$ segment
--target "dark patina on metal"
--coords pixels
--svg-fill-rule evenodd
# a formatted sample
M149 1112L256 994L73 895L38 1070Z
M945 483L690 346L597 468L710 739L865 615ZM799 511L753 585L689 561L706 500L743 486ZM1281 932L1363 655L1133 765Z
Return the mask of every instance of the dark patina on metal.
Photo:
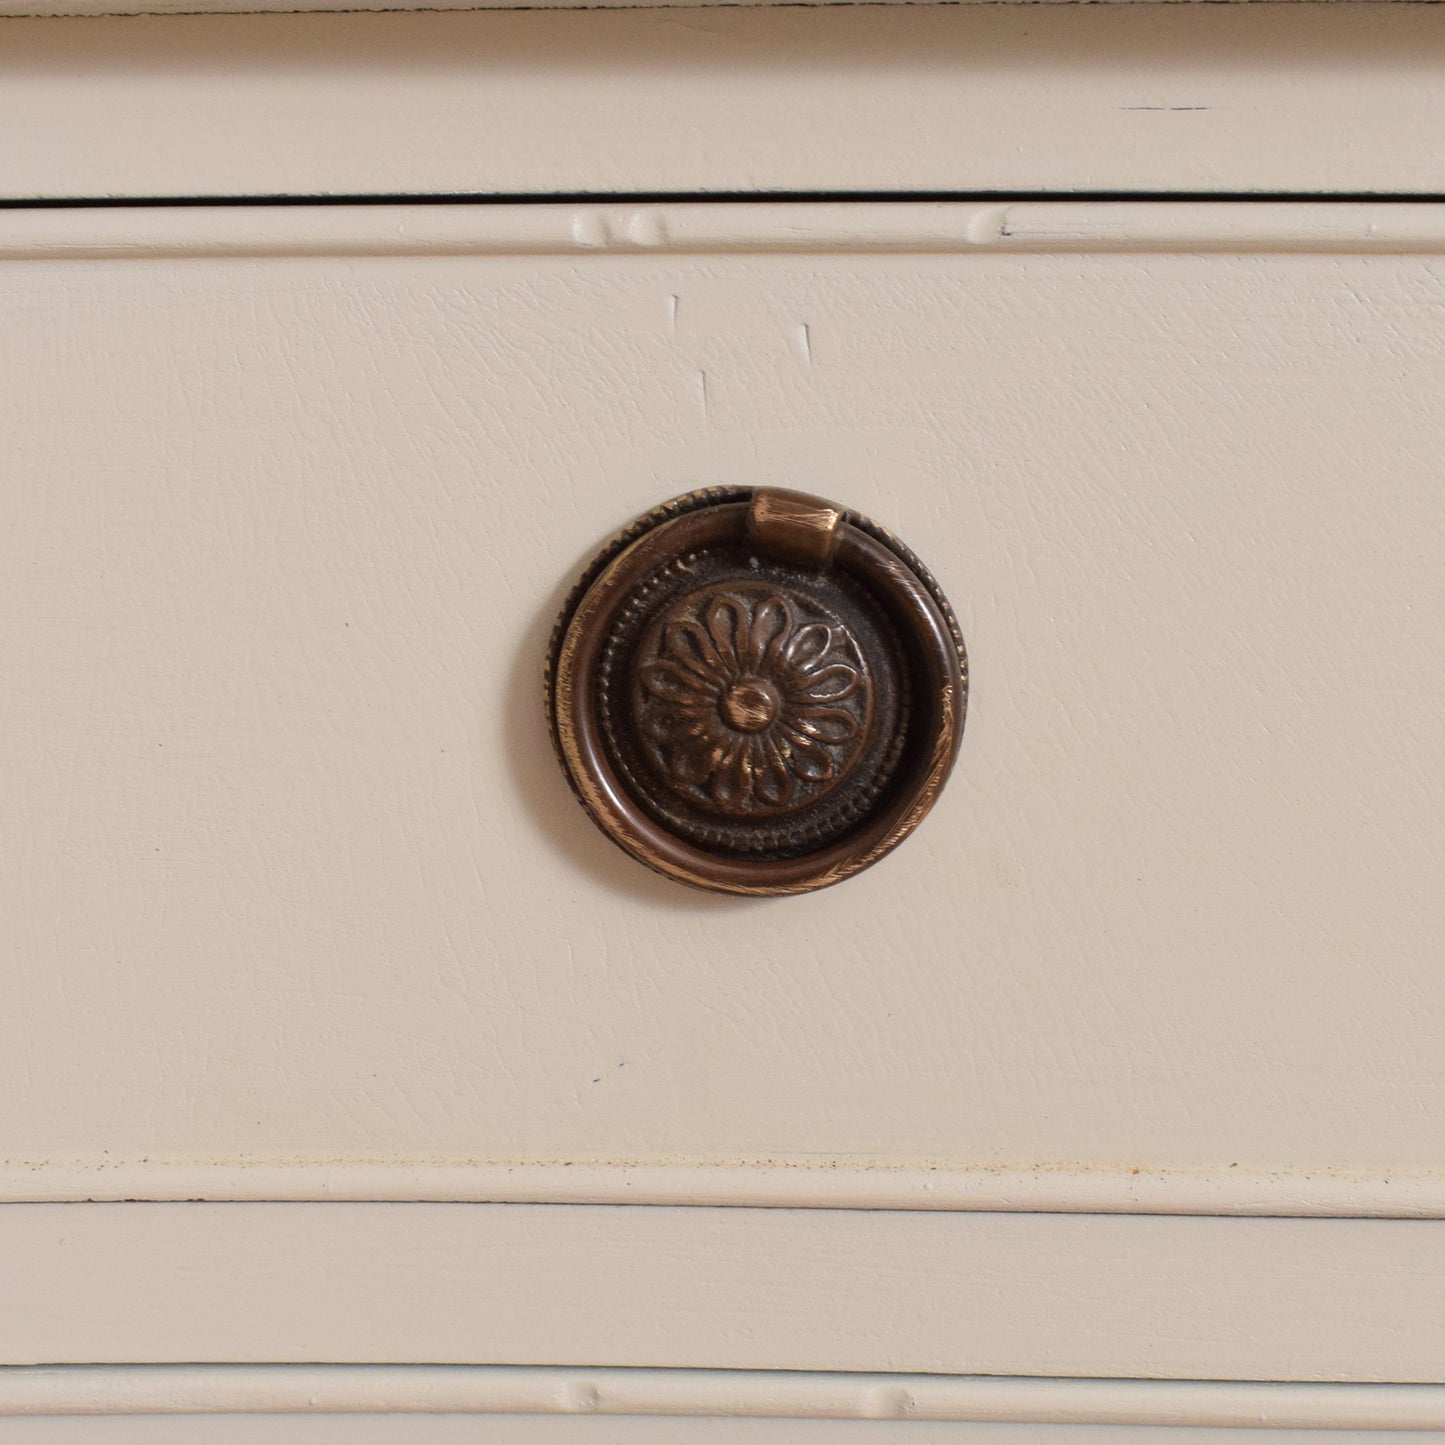
M569 781L588 812L614 841L650 867L694 886L737 894L786 894L826 887L872 864L912 831L938 796L959 748L967 697L967 656L955 619L937 584L915 556L875 523L818 498L778 489L712 488L672 500L623 529L584 570L554 629L547 667L547 704L553 739Z

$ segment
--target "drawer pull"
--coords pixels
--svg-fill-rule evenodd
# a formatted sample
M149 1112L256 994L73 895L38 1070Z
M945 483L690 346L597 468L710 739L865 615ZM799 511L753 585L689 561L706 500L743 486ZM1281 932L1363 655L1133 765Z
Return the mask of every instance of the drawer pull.
M877 524L822 499L777 489L712 488L674 499L627 526L584 570L554 629L547 667L547 702L553 739L570 784L595 822L628 853L668 876L702 888L736 894L790 894L823 888L879 860L917 826L938 795L957 755L966 709L967 665L963 641L948 602L917 558Z

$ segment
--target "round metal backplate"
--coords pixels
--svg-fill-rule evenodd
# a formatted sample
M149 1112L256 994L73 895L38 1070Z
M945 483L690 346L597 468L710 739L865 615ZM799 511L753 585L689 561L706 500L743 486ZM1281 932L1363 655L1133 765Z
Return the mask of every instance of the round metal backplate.
M554 629L547 666L547 704L554 743L574 791L600 828L641 862L686 884L736 894L796 894L837 883L882 857L916 827L940 792L958 751L967 699L967 656L953 613L934 580L915 556L875 523L816 497L773 489L713 488L676 498L635 521L610 541L583 572Z

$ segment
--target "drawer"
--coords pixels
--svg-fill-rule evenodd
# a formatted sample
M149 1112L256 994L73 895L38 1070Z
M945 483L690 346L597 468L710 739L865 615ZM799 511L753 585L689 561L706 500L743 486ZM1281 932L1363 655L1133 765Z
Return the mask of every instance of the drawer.
M1444 212L1433 206L855 204L11 211L3 218L7 477L0 542L0 766L7 824L0 883L12 1001L0 1018L0 1120L9 1197L434 1197L1429 1212L1440 1206L1442 841L1440 376ZM817 491L882 522L919 550L953 602L972 653L973 693L958 771L923 827L887 860L834 889L773 901L714 898L649 874L599 836L570 797L547 742L540 677L548 633L581 563L622 523L676 492L724 483Z

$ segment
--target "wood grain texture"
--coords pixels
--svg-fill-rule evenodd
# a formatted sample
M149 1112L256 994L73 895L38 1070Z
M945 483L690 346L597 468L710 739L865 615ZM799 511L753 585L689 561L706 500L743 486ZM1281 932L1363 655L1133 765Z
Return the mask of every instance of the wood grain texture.
M947 1199L1029 1207L1148 1207L1157 1177L1191 1180L1172 1206L1438 1213L1441 977L1440 567L1438 261L1410 255L1026 255L591 255L6 262L0 273L9 464L0 539L0 764L7 831L0 878L9 1006L0 1017L0 1119L10 1196L131 1192L219 1192L260 1164L282 1193L375 1188L497 1188L511 1165L854 1167L833 1203L925 1200L934 1169L963 1182ZM592 834L555 770L538 700L544 637L575 568L618 523L687 485L743 480L826 490L916 540L976 641L977 704L958 773L936 812L895 857L829 894L762 905L701 899L648 876ZM849 1193L877 1167L918 1172L894 1195Z
M0 1212L6 1310L0 1314L0 1359L7 1363L271 1362L472 1363L1198 1379L1445 1383L1445 1225L1432 1221L1238 1220L567 1206L109 1204L5 1206Z
M1445 155L1434 142L1445 119L1439 68L1445 13L1436 5L986 5L380 15L227 15L6 21L0 59L0 197L267 196L823 191L1438 192L1445 188Z

